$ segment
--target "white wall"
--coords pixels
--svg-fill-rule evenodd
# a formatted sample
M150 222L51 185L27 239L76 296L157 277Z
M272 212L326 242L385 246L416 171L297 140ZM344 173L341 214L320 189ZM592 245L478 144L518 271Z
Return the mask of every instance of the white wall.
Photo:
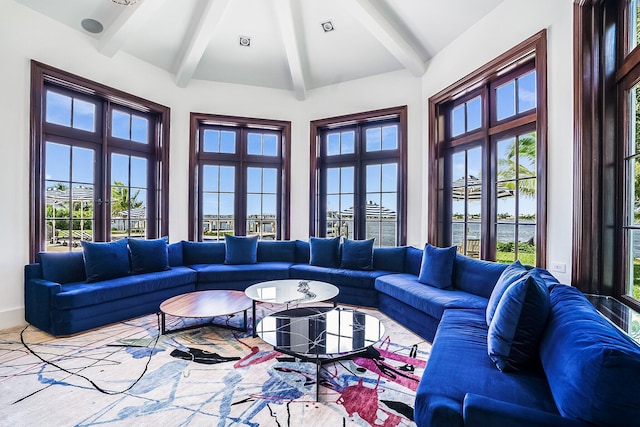
M2 208L0 212L0 270L2 274L2 297L0 301L0 329L24 323L23 268L28 262L29 155L30 59L36 60L92 80L167 106L171 108L170 197L170 240L187 239L189 112L212 113L292 121L292 238L307 239L308 232L309 121L329 117L408 104L408 155L408 243L421 247L426 239L426 148L427 98L542 28L549 28L550 181L559 186L549 189L549 260L570 263L571 219L571 93L554 93L554 88L571 88L571 28L570 1L544 0L531 5L521 0L510 0L432 60L423 79L414 78L408 72L400 71L309 91L306 101L297 101L292 92L193 80L187 88L178 88L170 74L121 52L110 58L97 53L96 41L12 1L2 1L0 7L0 137L0 171ZM493 30L509 20L513 20L513 28L508 27L509 35L491 36ZM513 16L528 16L525 23Z
M548 170L547 207L548 229L547 260L549 267L553 262L566 263L566 273L552 272L561 282L570 283L572 234L572 176L573 154L572 150L573 132L573 0L506 0L432 59L423 78L422 92L424 103L432 96L543 29L547 29L548 129ZM428 170L424 167L422 181L426 183ZM426 236L426 220L423 224L422 235ZM427 154L425 149L423 164L427 164ZM423 205L426 210L427 200L423 199ZM425 144L427 135L425 123Z

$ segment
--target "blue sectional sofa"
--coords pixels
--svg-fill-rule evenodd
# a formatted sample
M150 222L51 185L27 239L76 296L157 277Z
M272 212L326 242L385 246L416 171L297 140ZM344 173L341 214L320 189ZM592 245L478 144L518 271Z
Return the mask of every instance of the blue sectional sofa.
M336 259L318 258L318 252L313 253L313 243L301 241L259 241L254 256L245 259L246 251L241 251L241 259L229 259L229 247L222 243L182 242L166 245L167 265L150 272L134 267L135 256L131 257L130 269L134 274L87 283L88 275L82 253L44 254L39 263L30 264L25 267L25 301L26 321L53 335L66 335L155 311L164 299L185 292L210 289L242 289L260 281L291 278L328 281L339 287L338 302L376 308L433 343L430 358L417 391L414 416L418 426L535 426L640 425L640 348L624 334L603 318L577 289L561 284L545 270L526 268L516 262L511 266L468 258L445 249L434 256L429 245L423 250L412 247L375 248L369 260L356 259L356 264L344 262L345 251L335 253ZM534 301L533 309L513 312L513 301L529 304L528 300ZM451 261L447 268L440 268L442 254Z

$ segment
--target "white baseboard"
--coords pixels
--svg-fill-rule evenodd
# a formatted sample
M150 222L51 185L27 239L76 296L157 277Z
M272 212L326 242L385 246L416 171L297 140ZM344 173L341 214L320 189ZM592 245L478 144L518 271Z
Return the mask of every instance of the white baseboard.
M7 329L26 325L25 316L25 312L24 307L17 308L0 311L0 329Z

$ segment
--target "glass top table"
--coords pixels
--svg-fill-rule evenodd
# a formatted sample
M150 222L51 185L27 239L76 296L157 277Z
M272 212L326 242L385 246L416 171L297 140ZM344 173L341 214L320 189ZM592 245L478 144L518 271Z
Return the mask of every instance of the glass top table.
M296 279L284 279L261 282L247 287L244 294L253 301L252 308L252 314L253 336L256 337L256 303L259 302L279 304L284 304L288 309L290 304L309 303L319 302L331 300L339 294L339 290L335 285L320 281Z
M354 309L330 307L305 307L286 310L269 315L262 319L257 326L257 335L279 352L290 355L304 361L316 363L316 401L318 398L318 379L322 365L344 359L349 359L370 351L371 346L383 338L385 331L382 321L373 316Z

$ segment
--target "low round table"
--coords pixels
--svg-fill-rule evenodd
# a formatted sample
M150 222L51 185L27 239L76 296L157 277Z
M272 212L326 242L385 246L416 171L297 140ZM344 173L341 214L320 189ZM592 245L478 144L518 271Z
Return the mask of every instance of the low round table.
M285 304L287 309L289 304L310 303L326 301L333 299L339 294L339 289L335 285L321 281L297 279L283 279L261 282L247 287L245 291L246 296L252 300L252 316L253 336L256 337L256 306L257 302L261 302L277 304Z
M247 312L252 306L252 301L241 291L217 290L207 290L188 293L176 296L166 300L160 305L161 321L161 334L167 333L165 322L165 314L177 317L190 318L212 318L220 316L231 316L240 312L244 312L244 328L236 328L227 324L210 323L218 326L247 331ZM194 326L168 331L169 332L174 332L195 327L199 327L204 325L196 325Z
M322 307L302 307L278 312L267 316L260 321L257 326L257 335L279 352L290 355L304 361L316 363L316 401L319 397L318 380L322 365L340 360L353 358L371 351L370 347L383 338L385 331L382 321L373 316L357 310L348 308Z

